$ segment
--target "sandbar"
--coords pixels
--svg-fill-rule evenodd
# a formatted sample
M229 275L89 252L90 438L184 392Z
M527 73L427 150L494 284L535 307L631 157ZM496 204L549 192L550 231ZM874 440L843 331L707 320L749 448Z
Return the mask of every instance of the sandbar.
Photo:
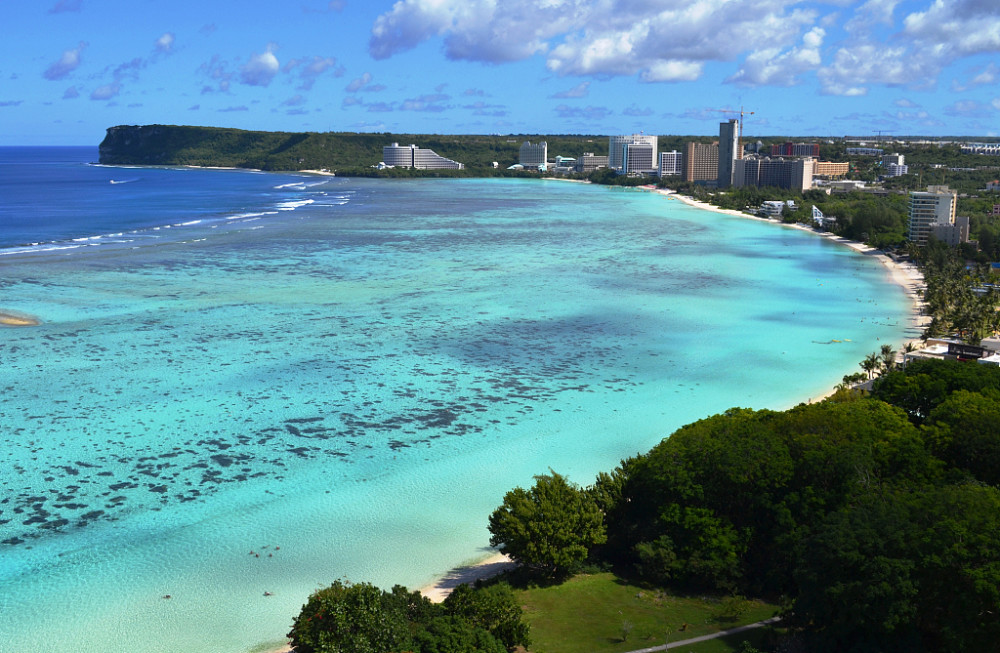
M13 327L24 327L37 326L41 324L41 320L33 316L26 314L12 311L4 309L0 309L0 326Z

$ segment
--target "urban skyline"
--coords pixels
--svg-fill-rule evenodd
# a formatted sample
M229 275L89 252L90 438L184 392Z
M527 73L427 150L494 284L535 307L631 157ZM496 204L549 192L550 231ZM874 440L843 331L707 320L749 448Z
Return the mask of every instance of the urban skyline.
M279 8L262 1L199 3L181 0L166 5L109 0L46 0L40 3L4 3L0 17L9 29L0 47L0 145L97 144L107 127L120 124L188 124L274 131L330 131L416 133L607 134L634 133L705 135L717 133L718 123L746 107L746 136L924 135L997 137L1000 67L1000 8L972 0L735 0L697 3L560 0L532 3L521 0L408 0L362 3L355 0L304 0Z

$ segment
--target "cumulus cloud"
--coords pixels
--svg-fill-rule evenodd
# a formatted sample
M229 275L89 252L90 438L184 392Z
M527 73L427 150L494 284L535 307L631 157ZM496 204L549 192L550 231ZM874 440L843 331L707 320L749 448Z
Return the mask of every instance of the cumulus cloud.
M80 93L78 88L74 86L70 86L72 87L67 88L63 95L63 99L75 99L79 97Z
M61 57L55 62L50 65L43 74L46 79L53 80L59 80L66 77L80 65L82 52L88 45L84 42L80 42L76 48L64 51Z
M395 110L395 106L391 103L379 102L374 102L376 103L371 103L366 106L368 112L391 112Z
M654 111L650 108L641 108L634 104L632 104L622 111L623 115L634 117L647 117L653 115Z
M240 70L240 80L243 84L253 86L268 86L280 70L280 65L273 52L275 48L274 44L269 44L263 53L252 55L249 61Z
M103 85L95 89L90 95L90 99L99 101L108 100L120 94L121 86L117 81L109 84Z
M703 62L676 60L655 61L645 70L640 73L640 80L646 82L668 82L691 81L697 80L701 76L704 66Z
M573 107L566 105L560 105L554 108L559 118L568 120L571 119L580 119L588 121L598 121L603 120L613 115L612 111L605 107L592 106L582 107Z
M399 0L390 11L379 16L373 25L369 47L372 56L383 59L411 48L429 38L442 37L447 57L495 63L522 59L544 53L549 69L563 75L587 75L606 76L639 74L644 81L683 81L700 77L706 62L732 60L743 51L789 46L805 27L812 27L817 17L815 10L797 9L795 0L733 0L723 3L664 0L543 0Z
M589 93L589 87L592 82L586 81L588 82L583 82L572 88L564 91L558 92L549 97L559 99L572 98L581 98L586 97Z
M24 101L20 100L14 100L12 101L0 101L0 107L4 107L19 106Z
M950 116L957 117L978 118L982 118L994 112L994 107L974 100L960 100L945 108L945 113Z
M920 106L920 105L907 98L902 98L895 100L893 104L896 106L904 108L916 108Z
M820 27L814 27L805 34L801 45L782 52L775 48L768 48L756 51L747 56L742 67L726 81L745 85L755 86L760 85L791 86L799 83L799 75L817 68L821 62L820 50L826 31Z
M851 94L865 93L872 84L917 88L934 87L942 70L961 58L1000 51L1000 15L994 2L986 0L933 0L924 11L912 11L902 16L898 23L894 13L904 3L892 0L871 0L860 7L856 16L846 25L854 30L856 42L845 45L837 51L833 63L819 71L824 93ZM998 71L987 67L966 84L953 81L953 89L960 91L997 80ZM892 26L896 31L878 38L870 37L868 28L875 18Z
M369 41L369 53L378 60L391 57L432 39L440 40L446 58L495 64L542 56L548 69L562 76L636 76L643 82L682 82L700 79L714 62L741 62L726 81L749 86L798 84L815 73L824 94L865 95L873 85L931 88L944 68L960 58L1000 52L1000 15L993 0L822 0L815 2L788 0L398 0L374 20ZM986 74L961 88L1000 82L1000 71ZM829 47L826 40L841 35L841 27L848 37Z
M376 84L372 84L373 76L366 71L362 76L353 80L345 87L345 91L352 93L361 91L368 92L376 92L384 90L386 88L384 85Z
M498 117L508 116L509 112L504 105L493 105L478 101L470 105L463 105L464 109L472 111L473 115L479 116Z
M300 94L296 94L296 95L281 103L282 106L289 106L291 107L304 105L306 101L305 97Z
M959 92L965 91L975 87L995 83L1000 76L1000 67L991 62L985 68L981 70L965 83L961 83L956 80L952 81L952 90Z
M401 109L407 111L430 112L442 112L452 107L443 103L450 99L450 96L439 93L419 96L415 98L405 100L401 105Z
M209 78L215 85L214 87L209 85L203 87L201 93L202 95L217 91L228 92L233 75L230 71L228 63L223 60L217 55L213 55L212 59L208 62L201 65L197 71Z
M155 50L160 53L169 54L173 51L173 46L175 39L175 35L170 32L166 32L155 41Z
M335 77L342 77L345 71L343 66L338 66L336 58L315 55L311 58L303 59L291 59L284 65L283 72L290 72L298 68L300 80L299 90L311 90L318 78L328 71Z
M869 0L856 9L851 19L846 22L844 26L845 30L854 35L870 33L873 27L880 25L893 26L895 8L900 4L900 0Z

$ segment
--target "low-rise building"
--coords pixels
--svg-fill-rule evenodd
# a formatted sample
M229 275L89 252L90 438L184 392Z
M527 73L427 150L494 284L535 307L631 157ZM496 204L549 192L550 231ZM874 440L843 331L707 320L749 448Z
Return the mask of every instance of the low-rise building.
M463 164L446 158L439 155L432 150L417 147L416 145L402 146L395 142L390 145L383 147L383 162L389 167L407 167L417 169L465 169Z
M847 162L838 162L814 161L813 177L835 178L845 176L849 171L851 165Z
M935 223L931 225L929 237L953 247L963 243L969 242L969 235L970 219L966 216L956 216L954 223Z
M846 153L850 156L867 156L880 157L884 155L884 150L880 148L860 147L855 147L851 148L846 148Z
M587 152L576 160L574 168L576 172L589 173L601 168L608 168L609 156L595 156L593 153Z

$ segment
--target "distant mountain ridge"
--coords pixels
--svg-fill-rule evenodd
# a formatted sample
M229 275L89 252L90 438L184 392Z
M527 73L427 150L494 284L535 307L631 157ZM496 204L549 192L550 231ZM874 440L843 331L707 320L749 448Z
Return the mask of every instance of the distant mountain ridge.
M99 146L100 162L106 164L219 166L273 170L296 170L327 169L332 171L369 169L382 160L382 148L394 142L432 149L442 156L464 163L467 169L492 170L494 160L503 169L518 161L520 146L524 140L548 140L550 152L557 151L565 156L580 156L586 151L605 155L608 145L607 136L551 136L437 135L333 132L319 133L265 132L213 127L161 125L128 126L121 125L108 128L106 136Z

